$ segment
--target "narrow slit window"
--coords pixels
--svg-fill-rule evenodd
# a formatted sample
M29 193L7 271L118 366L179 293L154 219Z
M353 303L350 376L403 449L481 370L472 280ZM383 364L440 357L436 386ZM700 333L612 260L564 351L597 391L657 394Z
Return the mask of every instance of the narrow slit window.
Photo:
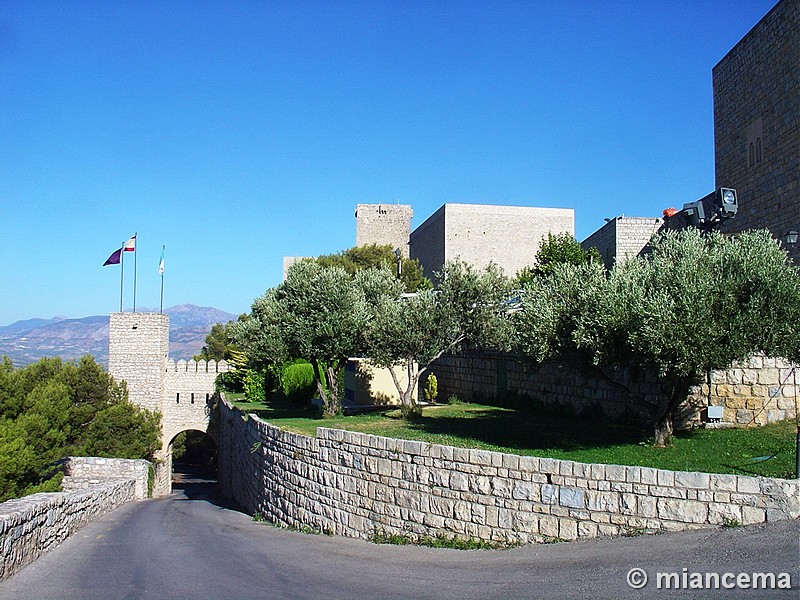
M176 403L179 403L180 401L180 393L177 393L176 396Z

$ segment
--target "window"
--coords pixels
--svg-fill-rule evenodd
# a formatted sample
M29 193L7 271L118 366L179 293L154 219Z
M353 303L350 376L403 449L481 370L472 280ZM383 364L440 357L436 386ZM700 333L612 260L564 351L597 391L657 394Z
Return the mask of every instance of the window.
M763 120L760 116L750 124L745 130L746 154L747 165L749 169L756 166L762 161L763 155Z

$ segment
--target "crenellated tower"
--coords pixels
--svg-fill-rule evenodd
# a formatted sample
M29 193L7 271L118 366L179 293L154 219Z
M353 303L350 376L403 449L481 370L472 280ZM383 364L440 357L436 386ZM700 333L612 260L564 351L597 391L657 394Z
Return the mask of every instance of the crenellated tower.
M109 324L109 372L117 381L126 381L130 401L140 407L160 411L162 415L162 447L157 456L155 495L163 495L171 493L172 461L172 442L180 432L192 430L202 431L215 439L215 431L211 428L216 376L229 370L226 361L173 361L169 359L169 315L154 313L111 313Z

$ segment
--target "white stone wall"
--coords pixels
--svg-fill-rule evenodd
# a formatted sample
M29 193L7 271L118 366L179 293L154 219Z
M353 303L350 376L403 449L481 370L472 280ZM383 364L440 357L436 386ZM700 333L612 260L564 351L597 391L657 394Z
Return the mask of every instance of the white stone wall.
M219 374L229 371L226 361L187 361L167 361L164 377L164 396L162 404L162 427L165 444L169 444L178 433L191 429L207 432L214 400L216 378Z
M118 381L126 380L131 403L151 410L160 410L164 391L164 373L169 347L169 318L167 314L151 313L112 313L110 317L109 330L109 373Z
M533 265L541 240L549 233L567 233L574 235L574 209L467 204L446 204L411 234L411 256L420 260L428 277L441 269L445 261L459 259L479 267L484 267L492 262L501 267L506 275L513 277L523 267ZM442 244L444 248L438 249L437 244Z
M638 467L590 464L451 447L320 428L315 438L284 432L252 415L248 417L223 402L221 406L220 457L220 486L223 494L235 500L247 510L281 526L306 527L343 536L370 538L376 530L420 536L441 535L498 542L539 542L557 538L566 540L643 531L666 531L718 526L732 519L746 525L800 516L800 481L674 471Z
M162 447L157 456L155 492L158 496L171 493L172 456L171 443L175 436L184 431L193 430L208 432L211 419L216 376L229 370L226 361L172 361L168 359L169 337L169 315L150 313L113 313L110 320L109 343L109 371L115 379L126 381L131 402L144 408L160 411L162 418Z
M360 246L372 244L385 245L391 245L393 249L400 248L403 257L409 257L409 240L413 211L411 205L385 204L358 204L355 212L356 222L356 245Z
M66 471L72 475L65 478L65 492L40 493L4 502L0 506L0 580L5 579L46 552L55 547L86 524L126 503L146 496L148 471L148 461L119 459L73 458L67 460Z
M583 241L581 245L584 250L594 247L599 251L606 268L611 269L617 262L640 255L651 239L662 227L662 219L656 218L632 217L619 216L609 221Z
M69 492L88 489L108 481L125 480L133 480L135 484L134 489L134 499L143 499L148 497L148 487L150 463L142 459L132 459L89 457L69 457L66 461L64 467L65 476L62 482L62 491Z

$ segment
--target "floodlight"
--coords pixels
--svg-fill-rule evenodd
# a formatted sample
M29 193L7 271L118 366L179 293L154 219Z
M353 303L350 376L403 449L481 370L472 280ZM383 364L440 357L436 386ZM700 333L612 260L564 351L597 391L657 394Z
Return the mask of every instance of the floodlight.
M718 191L718 199L720 211L720 216L724 218L728 217L732 217L736 215L738 210L738 203L736 190L729 188L720 188Z

